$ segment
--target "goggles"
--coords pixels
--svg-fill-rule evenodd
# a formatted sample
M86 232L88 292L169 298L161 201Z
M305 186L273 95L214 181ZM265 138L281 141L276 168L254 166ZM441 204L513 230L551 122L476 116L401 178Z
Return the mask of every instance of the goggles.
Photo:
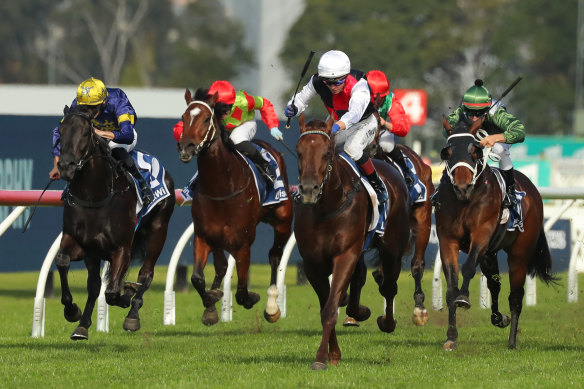
M342 77L344 78L334 80L326 79L322 81L328 86L337 86L341 85L346 81L346 77Z
M489 108L481 110L476 110L464 109L464 112L467 117L478 117L482 116L487 113L488 109Z

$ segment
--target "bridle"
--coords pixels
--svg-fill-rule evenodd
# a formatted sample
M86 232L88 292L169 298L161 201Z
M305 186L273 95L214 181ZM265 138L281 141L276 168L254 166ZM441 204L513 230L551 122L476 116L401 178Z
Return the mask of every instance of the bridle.
M471 171L473 175L472 178L471 185L475 184L478 178L483 172L486 168L488 159L489 159L491 148L487 147L488 148L484 148L482 160L477 161L474 166L465 161L459 161L451 166L447 162L446 165L445 170L452 184L454 185L454 178L453 173L456 168L460 166L464 166ZM481 133L479 138L474 135L470 133L456 133L458 134L453 134L448 137L447 142L450 146L450 140L454 138L471 137L473 141L472 143L469 143L469 147L479 140L485 135Z
M194 154L197 155L202 151L209 147L218 137L217 130L215 123L215 118L214 109L209 105L205 102L200 100L193 100L188 104L187 109L188 111L192 104L199 104L205 107L210 111L211 115L210 123L206 131L205 135L203 139L200 143L195 146ZM191 117L189 125L191 124L193 119Z
M335 152L331 152L331 158L327 162L326 171L322 181L319 187L319 191L316 197L317 201L321 197L323 190L325 184L330 178L331 173L335 156ZM323 131L317 130L310 130L300 134L299 139L306 135L318 134L326 137L329 142L331 150L333 148L333 144L331 138L329 134Z

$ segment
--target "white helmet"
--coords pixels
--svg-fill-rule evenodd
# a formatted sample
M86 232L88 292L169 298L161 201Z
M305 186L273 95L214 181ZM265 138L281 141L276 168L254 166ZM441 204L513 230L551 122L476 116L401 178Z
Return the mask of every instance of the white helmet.
M351 68L350 59L344 52L336 50L332 50L323 54L320 59L318 65L318 76L325 78L337 78L341 77L350 73Z

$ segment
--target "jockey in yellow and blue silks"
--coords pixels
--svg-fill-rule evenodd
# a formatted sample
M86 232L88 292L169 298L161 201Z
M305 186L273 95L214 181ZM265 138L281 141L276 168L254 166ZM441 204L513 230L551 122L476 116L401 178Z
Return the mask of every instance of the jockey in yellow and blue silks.
M114 158L122 162L125 167L139 183L142 193L144 209L155 199L149 183L143 178L129 153L137 144L137 134L134 126L137 120L135 111L126 94L120 88L106 88L105 84L100 80L92 77L84 81L78 86L77 95L71 105L71 109L77 105L84 105L98 107L98 111L93 119L94 131L97 135L109 140L109 144ZM59 125L53 131L53 147L54 165L49 174L51 180L61 179L57 166L59 159L60 151L59 138L60 140Z
M371 160L363 150L374 141L377 130L377 121L374 115L375 108L371 100L370 88L363 72L351 68L350 59L343 51L331 50L324 53L321 57L318 64L318 71L295 97L289 101L284 113L286 117L293 117L306 109L310 100L318 94L330 115L335 121L330 132L335 138L335 145L338 147L342 145L345 152L356 164L369 181L376 193L379 202L383 203L388 200L388 194Z
M282 133L278 128L279 122L272 103L266 98L249 94L242 90L236 91L229 81L219 80L212 83L208 91L209 98L218 94L215 110L218 118L229 133L229 138L233 143L236 149L250 159L269 180L273 182L277 181L277 172L251 142L257 132L257 123L255 119L255 110L259 111L262 120L270 130L271 135L277 140L283 140ZM183 131L183 122L179 121L173 129L175 140L179 141Z

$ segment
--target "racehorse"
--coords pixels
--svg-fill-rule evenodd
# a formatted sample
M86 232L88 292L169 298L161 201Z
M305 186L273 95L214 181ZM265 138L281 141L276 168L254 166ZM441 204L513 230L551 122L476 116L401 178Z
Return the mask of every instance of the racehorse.
M306 276L318 296L323 330L321 342L311 369L316 370L327 369L326 360L336 366L342 356L338 343L335 330L340 302L345 298L349 284L351 289L346 313L359 321L365 321L371 314L370 309L359 304L361 289L365 282L366 270L362 254L373 213L369 196L359 177L348 163L338 155L331 133L332 121L312 120L305 124L304 114L299 117L300 135L296 148L298 158L299 180L298 191L300 201L296 204L294 229L298 249L302 257ZM393 316L393 300L397 292L397 281L401 267L401 259L409 242L410 199L405 183L397 171L384 162L375 160L374 164L378 173L387 186L389 197L389 211L385 230L382 236L375 236L371 244L379 250L380 261L384 276L380 291L387 301L385 315L378 317L377 324L381 331L390 333L396 328L396 321ZM330 284L328 278L331 273L332 277Z
M215 304L224 294L219 288L227 268L224 251L231 253L235 259L238 279L236 298L237 303L250 310L261 298L258 294L248 290L250 258L250 249L255 239L257 223L262 222L270 224L274 230L273 244L269 252L269 262L271 266L271 277L268 301L263 315L270 322L277 321L281 313L275 301L277 294L277 270L283 253L283 249L291 234L293 213L288 186L285 164L282 156L269 144L258 140L253 141L264 148L277 160L288 199L271 205L262 206L251 169L245 159L234 148L214 111L217 98L216 94L209 99L205 90L199 89L193 98L188 88L185 93L187 108L183 116L184 130L178 146L180 160L187 163L196 155L198 168L198 177L194 184L191 212L194 224L194 264L191 282L201 297L205 310L201 321L206 325L214 325L219 321ZM204 269L211 251L214 257L215 277L210 290L206 290Z
M64 118L59 127L60 139L60 157L58 164L60 177L69 182L63 196L63 232L56 260L61 282L65 319L71 322L79 321L79 325L71 335L71 340L88 340L88 329L92 324L91 317L101 286L100 267L101 259L110 262L105 298L108 304L126 308L132 305L122 327L128 331L137 331L140 327L139 310L143 304L143 296L153 279L155 265L165 242L169 220L174 210L175 197L172 177L166 171L165 182L171 195L159 202L142 218L137 227L136 206L138 197L132 177L120 167L120 163L113 159L107 140L95 134L92 121L97 107L78 105L72 109L65 107ZM73 300L68 281L69 262L84 260L88 273L87 283L88 297L83 313ZM127 283L121 295L121 285L133 258L144 260L136 283Z
M525 175L516 170L516 189L526 193L521 203L521 214L523 218L523 230L510 228L504 221L503 212L508 210L502 205L505 190L500 187L494 170L487 165L488 149L484 150L477 141L484 118L471 124L462 118L453 129L444 117L443 125L449 136L446 147L441 150L441 157L446 163L447 180L443 180L436 195L435 217L443 270L447 284L446 300L449 312L449 321L446 341L442 348L449 351L457 348L456 307L470 309L469 284L474 275L478 264L487 280L487 285L492 298L492 325L503 328L511 324L508 345L509 349L515 349L519 317L521 312L526 275L537 276L547 284L556 280L551 273L552 260L543 228L543 200L536 188ZM499 312L498 299L500 288L497 254L498 250L504 250L508 257L510 290L509 301L511 318ZM458 290L458 263L459 249L468 254L467 260L462 266L462 287Z
M431 167L427 165L417 153L410 148L404 145L396 144L402 153L411 161L415 168L418 178L426 187L426 199L422 202L415 202L412 198L412 216L410 225L412 236L412 241L415 242L414 253L411 262L411 273L414 279L415 284L414 299L415 305L412 319L413 323L419 326L425 325L428 320L428 314L424 305L425 295L422 289L421 281L424 273L425 263L425 254L429 241L431 231L432 217L432 211L431 196L434 191L434 186L432 182L432 172ZM383 151L380 147L375 147L374 157L385 161L397 169L398 169L394 162Z

